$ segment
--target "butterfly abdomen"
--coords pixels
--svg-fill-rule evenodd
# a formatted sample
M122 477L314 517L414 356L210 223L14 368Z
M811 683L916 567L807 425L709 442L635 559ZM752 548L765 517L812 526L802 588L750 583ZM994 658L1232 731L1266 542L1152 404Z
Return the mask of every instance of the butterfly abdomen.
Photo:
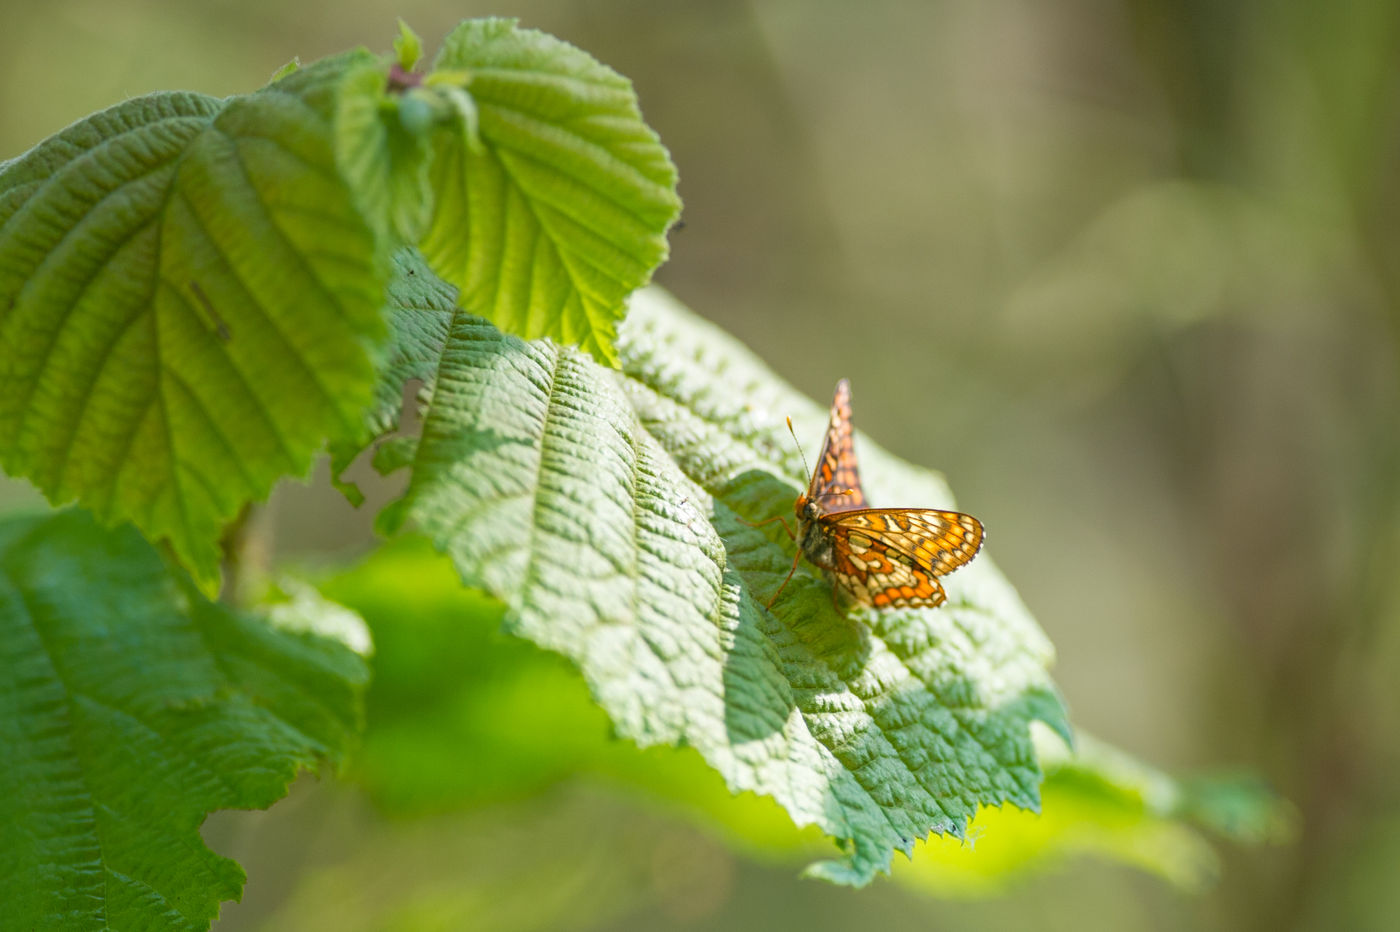
M818 521L803 517L798 520L798 543L803 553L811 563L823 569L832 569L835 564L834 546L830 536L823 531Z

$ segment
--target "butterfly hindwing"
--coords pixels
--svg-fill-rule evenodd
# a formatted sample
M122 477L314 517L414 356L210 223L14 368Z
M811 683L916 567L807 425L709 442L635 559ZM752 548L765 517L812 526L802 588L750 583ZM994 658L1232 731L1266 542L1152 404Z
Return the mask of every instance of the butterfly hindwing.
M880 608L932 608L940 605L946 600L946 593L932 574L876 537L841 525L829 525L834 545L832 576L859 603Z
M956 512L928 509L864 509L823 515L820 520L833 542L835 570L841 582L858 600L879 607L934 607L947 598L934 576L945 575L972 559L980 548L984 535L981 523L972 516Z
M945 575L971 560L981 547L984 535L983 527L977 519L964 513L931 509L863 509L858 512L833 514L830 518L837 525L872 536L911 558L937 575Z

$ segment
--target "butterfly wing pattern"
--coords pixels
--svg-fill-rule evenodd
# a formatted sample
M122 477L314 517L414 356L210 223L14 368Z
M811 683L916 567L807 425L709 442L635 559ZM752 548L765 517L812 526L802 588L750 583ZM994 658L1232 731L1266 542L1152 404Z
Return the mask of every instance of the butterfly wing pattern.
M980 548L984 534L980 521L969 515L948 511L917 509L868 509L824 516L819 519L834 538L832 575L859 602L881 608L936 607L946 601L946 593L937 579L971 560Z
M957 512L929 509L868 508L861 488L853 443L849 385L845 379L837 385L823 450L807 491L796 503L801 550L813 564L829 572L842 589L859 603L880 608L912 608L937 607L946 600L946 593L936 578L965 564L975 556L984 540L984 528L975 517Z
M815 502L824 513L864 509L866 503L859 477L857 460L854 451L849 382L843 378L836 387L828 428L819 459L810 481L807 496L808 500Z

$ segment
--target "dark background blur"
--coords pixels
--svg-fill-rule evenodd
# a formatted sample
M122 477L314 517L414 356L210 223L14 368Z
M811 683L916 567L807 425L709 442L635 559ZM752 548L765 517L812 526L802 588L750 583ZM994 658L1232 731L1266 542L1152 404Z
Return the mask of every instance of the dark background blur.
M1400 172L1400 5L1391 0L1280 3L1135 0L967 3L705 2L210 2L52 0L7 6L0 35L0 157L10 157L86 113L149 90L251 91L294 55L306 61L358 44L386 50L402 15L431 48L462 17L509 14L579 45L628 76L680 169L685 222L657 279L819 400L842 375L853 380L857 423L897 453L945 472L962 505L987 523L991 550L1059 648L1057 675L1077 725L1172 771L1233 764L1258 771L1301 809L1301 836L1288 847L1227 850L1222 882L1199 898L1123 867L1077 863L982 904L932 901L886 882L860 894L797 880L790 865L761 866L641 813L619 814L609 824L656 843L656 863L636 877L586 883L592 906L558 922L580 928L681 928L1394 929L1400 908L1400 492ZM535 861L577 813L614 805L563 796L448 827L395 829L406 852L440 844L443 888L475 876L487 903L506 885L480 880L513 861L560 897ZM227 908L224 928L275 927L287 902L315 903L316 866L272 871L258 862L308 807L354 823L354 796L323 784L230 831L251 878L244 906ZM322 486L278 493L279 546L289 555L333 557L363 550L366 522ZM482 928L553 928L512 914ZM685 867L683 879L666 879L666 857Z

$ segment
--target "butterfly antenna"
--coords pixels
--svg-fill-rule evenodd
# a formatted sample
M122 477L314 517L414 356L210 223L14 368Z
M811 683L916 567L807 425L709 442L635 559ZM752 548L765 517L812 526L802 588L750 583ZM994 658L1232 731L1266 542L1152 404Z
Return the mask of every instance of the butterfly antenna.
M809 477L812 475L811 471L805 459L805 454L795 433L790 416L786 420L786 422L803 463L803 475Z

